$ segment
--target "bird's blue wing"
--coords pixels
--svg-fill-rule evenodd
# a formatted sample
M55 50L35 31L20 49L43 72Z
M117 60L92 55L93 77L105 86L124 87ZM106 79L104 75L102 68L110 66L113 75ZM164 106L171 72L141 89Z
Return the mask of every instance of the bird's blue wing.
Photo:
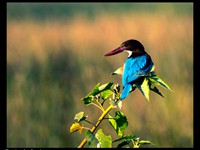
M126 98L131 90L132 86L132 85L134 82L135 81L142 76L144 76L151 71L154 65L152 61L150 56L147 54L140 56L134 58L130 57L127 59L124 65L124 68L122 78L122 82L123 88L122 93L120 97L120 100L122 100Z
M139 77L143 76L149 72L153 66L153 63L149 55L146 54L138 57L132 58L131 57L127 59L124 65L124 70L123 74L122 81L123 86L126 86L124 85L129 84L133 82L139 78Z
M120 100L121 100L125 99L128 95L132 88L132 85L130 84L126 84L123 88L120 98Z

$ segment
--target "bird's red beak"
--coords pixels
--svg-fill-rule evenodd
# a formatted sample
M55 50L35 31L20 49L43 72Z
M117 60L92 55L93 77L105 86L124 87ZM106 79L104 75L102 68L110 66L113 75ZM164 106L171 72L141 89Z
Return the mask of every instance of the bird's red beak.
M104 56L109 56L117 54L124 51L126 49L122 47L119 47L105 54Z

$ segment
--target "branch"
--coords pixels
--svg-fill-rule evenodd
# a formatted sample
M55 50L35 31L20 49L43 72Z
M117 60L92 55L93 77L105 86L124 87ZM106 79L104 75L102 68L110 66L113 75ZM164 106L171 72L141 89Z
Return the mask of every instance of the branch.
M99 118L96 124L90 131L93 133L97 128L104 118L113 107L111 104L102 114ZM83 140L78 147L79 148L83 148L83 147L86 143L87 142L85 138Z

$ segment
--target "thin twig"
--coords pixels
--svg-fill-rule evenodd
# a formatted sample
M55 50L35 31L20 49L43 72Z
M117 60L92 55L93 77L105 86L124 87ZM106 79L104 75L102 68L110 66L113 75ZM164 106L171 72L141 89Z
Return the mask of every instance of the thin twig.
M94 126L96 125L91 122L85 119L84 121L85 121Z
M104 109L98 105L92 102L91 104L97 107L103 111L104 111Z
M102 109L104 111L105 111L103 107L99 101L96 101Z

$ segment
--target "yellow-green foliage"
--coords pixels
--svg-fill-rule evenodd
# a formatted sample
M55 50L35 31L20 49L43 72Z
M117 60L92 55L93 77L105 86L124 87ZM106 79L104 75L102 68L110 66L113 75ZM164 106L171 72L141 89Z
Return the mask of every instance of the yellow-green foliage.
M152 58L156 66L155 70L158 75L173 89L174 93L159 87L165 98L151 92L150 97L150 102L146 101L144 96L137 90L131 93L123 102L122 110L126 115L129 121L128 132L149 140L157 147L193 147L193 17L186 14L176 14L172 11L167 12L161 11L153 13L137 12L129 12L120 14L104 13L103 12L90 19L80 14L70 19L38 21L29 19L23 20L15 20L9 19L7 23L7 147L76 147L82 139L78 134L70 134L69 129L75 114L81 110L86 109L81 100L98 82L105 83L110 81L121 84L121 76L109 76L113 71L122 66L126 58L127 54L124 53L110 57L104 57L105 53L119 46L124 41L132 38L141 41ZM90 106L85 113L93 114L91 122L96 120L101 112L92 112L95 110ZM105 133L109 133L109 125L102 124Z

